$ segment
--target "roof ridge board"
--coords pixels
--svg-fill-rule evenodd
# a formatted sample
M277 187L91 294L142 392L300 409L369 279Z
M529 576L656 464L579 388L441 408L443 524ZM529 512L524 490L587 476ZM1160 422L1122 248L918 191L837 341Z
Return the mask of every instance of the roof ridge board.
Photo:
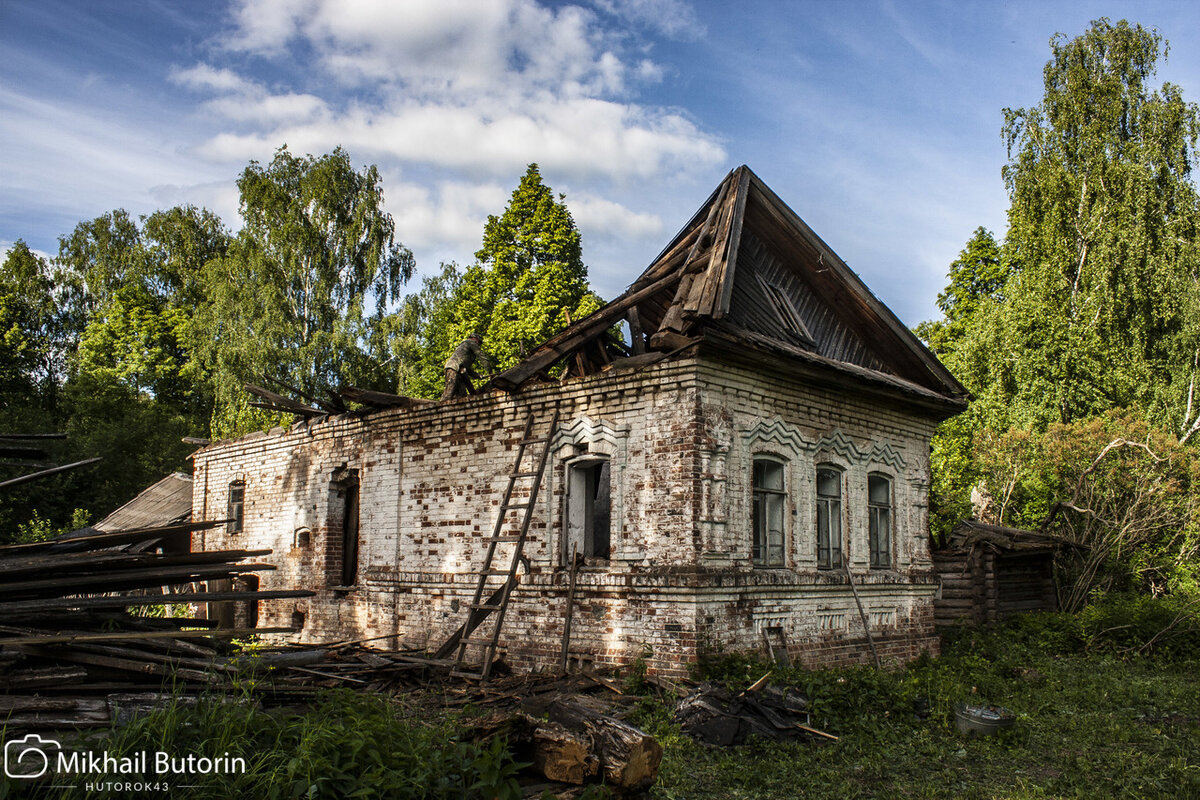
M652 270L682 243L679 241L695 230L695 226L699 219L708 212L710 205L714 202L736 170L730 171L714 189L706 199L663 249L651 260L650 264L636 280L630 285L631 289L644 279L649 276Z
M966 394L966 389L925 346L866 285L862 280L810 226L757 175L749 170L752 184L768 207L781 217L781 221L796 229L811 247L815 249L842 280L848 289L860 297L898 341L906 346L911 356L934 378L955 394Z

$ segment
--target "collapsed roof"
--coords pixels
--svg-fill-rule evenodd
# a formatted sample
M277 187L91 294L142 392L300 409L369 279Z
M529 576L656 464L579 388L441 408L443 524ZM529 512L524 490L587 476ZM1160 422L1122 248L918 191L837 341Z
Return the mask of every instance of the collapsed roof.
M782 356L800 369L815 367L835 370L848 378L936 403L952 413L963 407L967 391L850 269L774 192L744 164L731 172L657 258L621 296L552 337L515 366L495 376L493 386L513 392L531 380L549 380L548 370L565 361L565 378L598 372L614 364L634 365L660 360L700 342ZM625 346L611 331L627 321L633 342Z

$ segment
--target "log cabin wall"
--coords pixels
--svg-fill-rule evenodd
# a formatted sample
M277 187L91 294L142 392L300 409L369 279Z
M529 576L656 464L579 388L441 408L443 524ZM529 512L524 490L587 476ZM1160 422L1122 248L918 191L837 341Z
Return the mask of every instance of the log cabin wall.
M934 621L939 628L965 624L981 625L994 623L1020 613L1057 610L1057 597L1053 576L1053 551L1042 549L1020 550L1008 552L982 543L970 548L937 550L933 554L933 561L941 583L940 595L934 603Z

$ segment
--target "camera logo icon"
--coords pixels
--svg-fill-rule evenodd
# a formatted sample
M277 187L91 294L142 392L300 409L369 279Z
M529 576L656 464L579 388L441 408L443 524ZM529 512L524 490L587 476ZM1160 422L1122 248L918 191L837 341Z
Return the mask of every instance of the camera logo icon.
M51 760L62 748L58 741L44 738L36 734L29 734L21 739L6 742L4 746L4 759L5 775L10 778L19 779L36 779L46 774L50 767Z

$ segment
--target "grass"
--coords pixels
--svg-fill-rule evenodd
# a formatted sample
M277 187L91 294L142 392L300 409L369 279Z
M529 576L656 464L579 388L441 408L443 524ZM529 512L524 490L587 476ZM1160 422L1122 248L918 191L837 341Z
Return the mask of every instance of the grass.
M643 696L633 720L658 737L666 752L659 779L649 796L655 800L729 800L745 798L1200 798L1200 631L1194 623L1178 624L1178 612L1168 604L1121 598L1078 615L1032 615L987 633L965 632L948 639L939 658L921 660L902 670L879 672L866 668L809 672L797 669L775 671L771 682L797 687L810 698L814 725L841 737L837 743L760 741L739 748L715 749L691 741L673 721L670 705L655 695ZM458 718L441 711L432 691L392 698L329 690L304 712L265 711L250 700L230 695L190 707L178 704L113 730L108 743L94 745L119 755L145 750L214 756L226 752L247 758L244 774L203 776L146 797L361 798L517 798L516 765L499 740L479 745L465 740ZM1010 707L1018 716L1016 727L991 738L964 738L953 726L953 704L971 699ZM763 663L729 656L706 663L704 676L742 690L768 669ZM115 798L129 793L38 787L0 782L0 800L8 797ZM634 667L627 686L650 691ZM1176 620L1169 636L1157 636L1165 621Z
M901 671L880 673L867 669L808 672L787 669L772 676L775 683L797 686L812 698L813 725L840 735L838 743L760 742L725 751L703 746L682 735L661 705L643 703L640 721L664 743L664 765L651 797L661 800L757 798L1200 798L1200 657L1197 651L1136 656L1114 636L1098 641L1073 618L1048 615L1027 619L992 633L963 635L947 643L942 658L923 660ZM1014 729L986 739L960 736L953 723L953 704L970 698L1011 708L1019 716ZM765 672L765 665L725 658L706 666L707 675L740 689ZM925 720L913 713L916 699L925 698L932 713Z

